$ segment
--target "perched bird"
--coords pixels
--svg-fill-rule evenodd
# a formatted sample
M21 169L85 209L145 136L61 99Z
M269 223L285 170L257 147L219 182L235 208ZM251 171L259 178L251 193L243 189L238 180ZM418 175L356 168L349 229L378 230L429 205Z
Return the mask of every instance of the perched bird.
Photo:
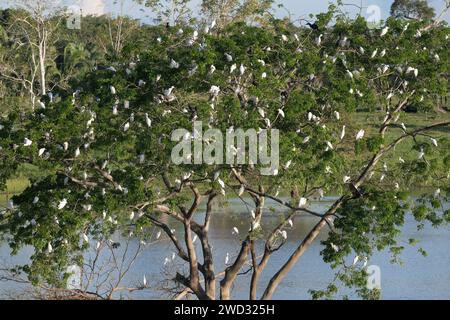
M125 133L126 132L128 131L130 127L130 123L128 121L127 124L126 122L123 129Z
M316 30L320 29L319 28L316 22L312 23L312 24L308 22L305 24L308 25L311 29Z
M345 131L346 127L347 126L343 125L342 130L340 136L341 141L345 136Z
M67 205L67 199L65 198L63 199L62 199L59 203L57 207L60 211L61 210Z
M285 116L285 114L283 110L282 109L278 109L278 115L280 115L283 119Z
M227 251L225 259L225 264L226 266L229 262L230 256L229 258L229 254Z
M27 138L24 138L24 143L22 144L26 147L31 146L33 142L31 142L33 141Z
M363 138L365 134L365 130L364 129L360 129L362 130L359 130L356 136L356 140L359 140Z
M243 194L245 190L245 189L244 185L241 185L239 191L238 190L238 195L240 198Z
M343 182L346 183L348 183L351 179L351 177L349 176L344 176L343 178Z
M53 252L53 249L51 243L49 242L47 247L47 251L49 254Z
M226 53L224 54L226 59L228 62L232 62L233 60L233 58L230 54Z
M80 154L80 148L78 147L75 151L75 158L79 156Z
M38 156L41 157L44 153L46 149L47 148L40 148L38 152Z
M320 46L322 41L323 34L320 34L316 39L315 43L316 43L317 46Z
M287 240L287 232L284 230L282 230L281 233L282 238L285 240Z
M433 145L437 147L438 145L438 143L436 139L432 138L430 138L431 141Z
M299 201L298 206L300 208L305 206L307 202L307 199L303 197L301 197Z
M110 89L111 94L115 95L116 94L116 90L114 86L113 87L111 84Z
M380 36L381 37L385 36L388 32L389 31L389 27L388 26L384 27L381 31Z
M37 204L39 201L39 197L37 196L35 196L32 203L35 204Z
M238 231L237 227L233 227L232 232L232 234L237 235L239 234L239 229Z
M147 281L146 276L144 273L143 280L143 286L146 287L147 285Z
M145 113L145 119L147 126L148 127L150 128L152 124L152 121L149 117L148 113Z

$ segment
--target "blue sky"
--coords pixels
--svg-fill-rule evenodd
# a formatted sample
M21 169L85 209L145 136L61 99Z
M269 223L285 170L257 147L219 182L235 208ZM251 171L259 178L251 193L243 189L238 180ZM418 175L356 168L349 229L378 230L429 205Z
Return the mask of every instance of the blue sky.
M84 13L111 13L116 14L121 11L130 16L141 19L144 22L149 22L154 15L148 11L144 13L140 10L142 7L138 5L132 0L59 0L66 5L77 5L83 8ZM291 13L294 19L303 18L307 18L310 13L319 13L325 11L332 0L276 0L276 3L282 3ZM382 20L387 18L389 14L389 8L394 0L344 0L345 3L362 4L366 8L372 5L379 6ZM436 8L436 12L440 12L444 5L444 0L427 0L431 5ZM14 0L0 0L0 7L5 7L14 2ZM197 11L201 0L192 0L192 10ZM284 10L274 9L276 15L281 17L287 13ZM350 6L346 6L349 12L354 13L357 8ZM445 20L450 21L450 16L447 12ZM363 12L366 17L371 14Z

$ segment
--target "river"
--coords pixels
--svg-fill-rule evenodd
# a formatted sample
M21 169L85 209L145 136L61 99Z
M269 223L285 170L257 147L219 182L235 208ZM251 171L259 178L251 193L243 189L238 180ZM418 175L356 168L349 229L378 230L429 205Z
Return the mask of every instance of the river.
M450 299L450 226L434 229L428 225L422 230L418 231L412 218L408 216L399 242L406 247L401 257L404 264L389 264L390 256L388 252L377 252L369 262L369 265L378 265L381 270L382 299ZM140 299L163 299L169 297L167 291L161 289L161 280L165 272L172 276L175 268L184 264L178 257L164 266L165 257L170 258L174 250L170 240L166 239L148 244L125 277L122 283L131 287L142 281L144 273L148 280L149 289L126 294L123 298ZM334 271L322 259L319 253L322 249L319 241L315 241L281 284L273 299L310 299L309 289L323 289L333 277ZM228 252L232 259L237 253L240 245L239 237L231 234L232 229L235 225L243 234L249 227L249 211L238 200L233 199L222 209L217 206L212 223L210 233L217 273L225 268L225 257ZM294 227L288 231L288 240L284 247L273 255L271 260L261 278L259 288L261 293L270 278L286 260L317 220L310 216L297 216L294 220ZM0 249L0 262L4 265L12 265L18 263L24 263L32 252L31 248L24 248L17 256L11 257L7 244L1 244ZM247 299L250 274L240 276L234 285L233 299ZM268 206L273 206L274 212L266 210L263 228L269 228L280 220L280 208L268 202ZM16 283L0 281L0 297L6 298L6 293L19 292L23 287ZM323 211L330 202L311 202L311 208L317 211ZM420 239L420 243L414 247L407 244L410 238ZM139 239L132 239L129 245L130 251L139 244ZM182 233L182 227L172 223L179 238ZM424 257L417 251L420 246L427 251L428 256ZM326 235L326 229L318 238L323 239ZM118 293L115 298L122 298ZM350 293L344 289L342 293ZM200 214L196 219L202 219ZM349 257L350 262L354 257ZM350 298L356 297L350 294Z

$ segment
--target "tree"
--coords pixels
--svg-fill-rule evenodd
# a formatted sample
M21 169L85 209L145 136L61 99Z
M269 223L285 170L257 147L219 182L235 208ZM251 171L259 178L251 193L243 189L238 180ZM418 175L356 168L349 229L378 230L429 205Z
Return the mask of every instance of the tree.
M432 19L435 15L434 9L428 5L427 1L423 0L395 0L391 7L391 15L398 18L417 19L421 20L423 19L428 20Z
M389 32L380 38L380 30L370 30L362 18L351 20L338 17L321 37L308 29L283 28L279 23L272 28L262 28L241 23L231 24L216 34L185 29L182 34L171 28L155 28L162 40L149 44L136 58L92 71L79 81L79 91L42 109L24 114L12 112L0 122L0 179L1 187L24 164L35 166L43 173L12 201L0 220L0 233L8 234L8 242L14 253L27 244L35 247L30 263L19 268L34 284L44 283L51 287L65 287L67 265L80 264L92 245L88 240L104 241L117 232L146 241L155 240L152 229L157 227L173 245L184 264L169 277L181 295L191 293L200 299L232 299L232 288L242 272L251 272L249 299L271 299L288 273L322 232L328 231L328 238L322 242L324 260L336 269L337 281L356 290L364 298L378 297L379 292L365 288L366 269L363 264L346 265L347 258L354 255L369 260L374 251L388 249L396 259L402 250L397 238L407 216L411 214L419 226L430 221L435 227L450 222L450 213L443 204L449 200L449 119L425 120L414 126L406 121L404 110L409 103L418 103L448 87L447 71L448 53L445 43L448 27L439 25L431 31L417 34L424 22L414 21L406 28L403 20L388 19ZM259 138L271 138L266 155L279 153L280 168L269 167L271 175L266 175L267 163L246 160L244 164L212 163L192 164L199 153L184 151L182 164L173 162L173 150L180 142L199 143L216 155L249 154L254 144L230 148L216 144L218 136L202 136L207 127L216 128L224 134L240 128L257 132ZM213 203L221 197L223 201L238 197L248 208L248 218L233 232L240 245L224 270L217 270L217 257L212 250L209 236L211 221L216 218ZM260 276L273 256L285 246L293 216L309 215L317 219L310 231L270 280L261 288ZM265 225L271 200L286 209L277 225ZM326 195L337 195L324 212L317 212L308 205L311 200ZM369 108L376 110L370 125L361 128L354 120L359 110ZM314 298L329 297L336 292L338 282L325 289L312 292ZM410 185L428 185L417 201L408 196ZM275 136L263 130L279 129L279 144L274 144ZM182 226L182 233L174 232L169 217ZM179 140L170 138L176 128L185 130ZM331 15L320 15L324 27L335 18ZM292 191L290 200L278 195L283 188ZM196 121L203 121L203 130L196 127Z

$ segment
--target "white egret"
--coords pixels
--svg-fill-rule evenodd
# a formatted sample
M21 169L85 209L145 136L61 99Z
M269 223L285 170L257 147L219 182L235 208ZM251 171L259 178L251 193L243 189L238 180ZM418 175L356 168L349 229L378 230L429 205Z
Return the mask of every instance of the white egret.
M209 70L209 74L211 75L216 71L216 67L213 65L211 65Z
M41 157L44 153L46 149L47 148L40 148L38 152L38 156Z
M238 65L234 64L230 67L230 74L234 72L237 68L237 66Z
M356 136L356 140L359 140L363 138L365 134L365 130L364 129L360 129L357 134Z
M37 196L35 196L32 203L35 204L37 204L39 201L39 197Z
M382 174L380 177L380 182L382 182L385 178L385 174Z
M378 49L376 49L372 52L371 57L372 59L377 55L378 51Z
M283 34L281 37L283 42L287 42L289 40L287 36Z
M128 121L124 126L123 130L125 131L123 132L127 132L128 131L130 127L130 123Z
M89 240L88 236L84 233L82 235L84 242L88 243L89 241Z
M284 230L282 230L281 233L282 238L285 240L287 240L287 232Z
M337 120L340 120L340 113L338 111L334 111L334 114Z
M336 245L332 243L330 243L332 249L336 252L340 251L339 250L339 247Z
M225 259L225 264L226 266L229 262L230 256L229 258L229 254L227 251Z
M47 251L49 254L53 252L53 249L51 243L49 242L47 246Z
M299 201L298 206L299 208L304 207L307 203L307 199L303 197L301 197Z
M386 55L386 49L383 49L380 53L381 54L378 56L383 57Z
M342 130L340 136L340 138L342 141L345 136L345 131L346 127L347 126L343 125Z
M22 144L26 147L31 146L33 142L31 142L33 141L27 138L24 138L24 143Z
M293 223L292 219L288 219L288 223L291 228L293 227Z
M237 235L239 234L239 231L237 227L233 227L232 232L232 234Z
M116 88L115 87L111 85L110 88L110 90L111 94L115 95L116 93Z
M245 70L246 72L246 67L242 64L241 64L239 69L241 77L243 74L244 76Z
M65 198L63 199L62 199L59 203L57 207L60 211L61 210L67 205L67 199Z
M425 154L423 148L421 148L418 156L418 159L422 159L423 158Z
M353 260L353 266L355 266L359 260L359 256L355 256L355 258Z
M161 236L162 232L163 231L159 230L156 235L156 239L159 239Z
M349 176L344 176L343 178L343 182L346 183L348 183L351 179L351 177Z
M439 188L435 190L434 194L434 198L438 198L441 192L440 188Z
M146 287L147 285L147 281L146 276L144 273L143 280L143 286Z
M280 115L283 119L285 116L285 114L283 110L282 109L278 109L278 115Z
M135 216L135 212L133 211L132 211L129 216L129 219L132 220L133 220Z
M46 108L45 104L41 101L39 100L38 102L41 108L44 109Z
M320 46L322 41L323 34L320 34L316 39L315 43L316 43L317 46Z
M432 138L430 138L431 141L433 145L437 147L438 145L438 143L436 139Z
M303 140L302 143L305 144L309 142L310 138L310 136L306 136Z
M399 162L401 163L405 163L405 160L401 157L399 157Z
M406 127L404 123L401 123L401 126L404 132L408 131L407 130Z
M226 59L228 62L232 62L233 60L233 58L230 54L226 53L224 54Z
M225 183L219 178L218 177L217 181L223 190L224 188L225 190Z
M240 198L243 194L245 190L245 186L243 185L241 185L239 191L238 190L238 195Z
M171 59L170 62L169 67L172 69L178 69L179 67L179 63L177 62L173 59Z
M327 147L328 148L332 150L334 149L334 148L331 142L330 141L326 141Z
M80 148L78 147L75 151L75 158L79 156L80 154Z

